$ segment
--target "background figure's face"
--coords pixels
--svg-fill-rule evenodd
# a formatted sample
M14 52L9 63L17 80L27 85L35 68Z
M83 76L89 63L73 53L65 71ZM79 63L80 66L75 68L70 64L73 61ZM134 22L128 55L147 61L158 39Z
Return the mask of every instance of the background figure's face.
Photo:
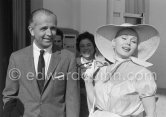
M122 30L114 41L115 41L115 51L117 56L124 59L128 58L133 55L136 49L137 49L138 41L138 37L136 33L136 32L133 31L129 29L125 29L127 30Z
M33 20L34 20L29 29L32 36L34 37L36 45L40 48L43 49L47 48L51 46L53 42L54 37L55 39L56 32L57 22L56 24L57 20L56 17L53 15L48 15L43 13L39 13L38 15L37 13L37 17L36 15Z
M61 49L63 48L63 44L62 37L58 35L56 35L54 39L54 42L55 46L56 46Z
M80 48L80 53L84 58L91 59L93 58L95 50L94 47L93 43L88 39L82 39L80 42L79 46Z

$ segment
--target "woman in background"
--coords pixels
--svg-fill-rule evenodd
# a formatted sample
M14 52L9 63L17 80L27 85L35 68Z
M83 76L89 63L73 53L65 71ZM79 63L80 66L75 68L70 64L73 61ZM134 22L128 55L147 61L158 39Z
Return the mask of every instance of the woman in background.
M77 60L77 66L80 79L81 95L81 106L80 117L88 117L89 114L88 109L87 103L85 86L84 81L82 76L83 76L85 71L93 65L91 64L95 62L93 61L98 61L98 64L107 64L107 63L104 58L99 52L100 51L96 50L96 46L94 40L94 35L88 32L83 32L85 33L81 33L77 38L77 42L76 45L78 53Z

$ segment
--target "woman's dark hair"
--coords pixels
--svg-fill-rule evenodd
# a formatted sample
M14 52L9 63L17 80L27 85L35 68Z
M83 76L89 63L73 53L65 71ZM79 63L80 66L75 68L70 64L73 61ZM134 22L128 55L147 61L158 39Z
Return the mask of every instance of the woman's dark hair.
M86 32L79 34L79 36L77 38L76 43L76 47L79 52L80 52L80 47L79 46L81 41L85 39L87 39L92 42L92 43L95 49L96 47L96 45L94 39L94 35L86 31Z

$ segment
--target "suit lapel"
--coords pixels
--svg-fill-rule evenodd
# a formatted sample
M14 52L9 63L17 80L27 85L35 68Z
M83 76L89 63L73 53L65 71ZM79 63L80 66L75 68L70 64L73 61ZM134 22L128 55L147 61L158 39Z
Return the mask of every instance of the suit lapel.
M53 76L54 73L57 66L61 59L60 54L62 52L59 51L55 51L57 52L53 52L51 58L49 66L47 73L46 79L44 87L44 90L46 88L48 84L51 79L50 75L51 76Z
M33 78L32 82L33 85L31 86L35 87L33 89L35 90L36 89L37 92L35 93L38 93L40 96L40 94L37 82L36 78L36 74L34 62L33 50L33 46L31 44L29 51L29 60L28 65L29 63L29 68L27 69L31 70L32 73L34 73L34 80Z

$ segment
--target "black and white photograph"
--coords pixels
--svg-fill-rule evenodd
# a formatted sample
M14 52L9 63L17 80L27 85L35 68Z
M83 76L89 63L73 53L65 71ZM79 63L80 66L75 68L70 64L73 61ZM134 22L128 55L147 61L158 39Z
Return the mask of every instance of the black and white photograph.
M166 114L166 53L166 39L166 16L164 13L166 10L166 0L1 0L0 3L0 117L164 117Z

